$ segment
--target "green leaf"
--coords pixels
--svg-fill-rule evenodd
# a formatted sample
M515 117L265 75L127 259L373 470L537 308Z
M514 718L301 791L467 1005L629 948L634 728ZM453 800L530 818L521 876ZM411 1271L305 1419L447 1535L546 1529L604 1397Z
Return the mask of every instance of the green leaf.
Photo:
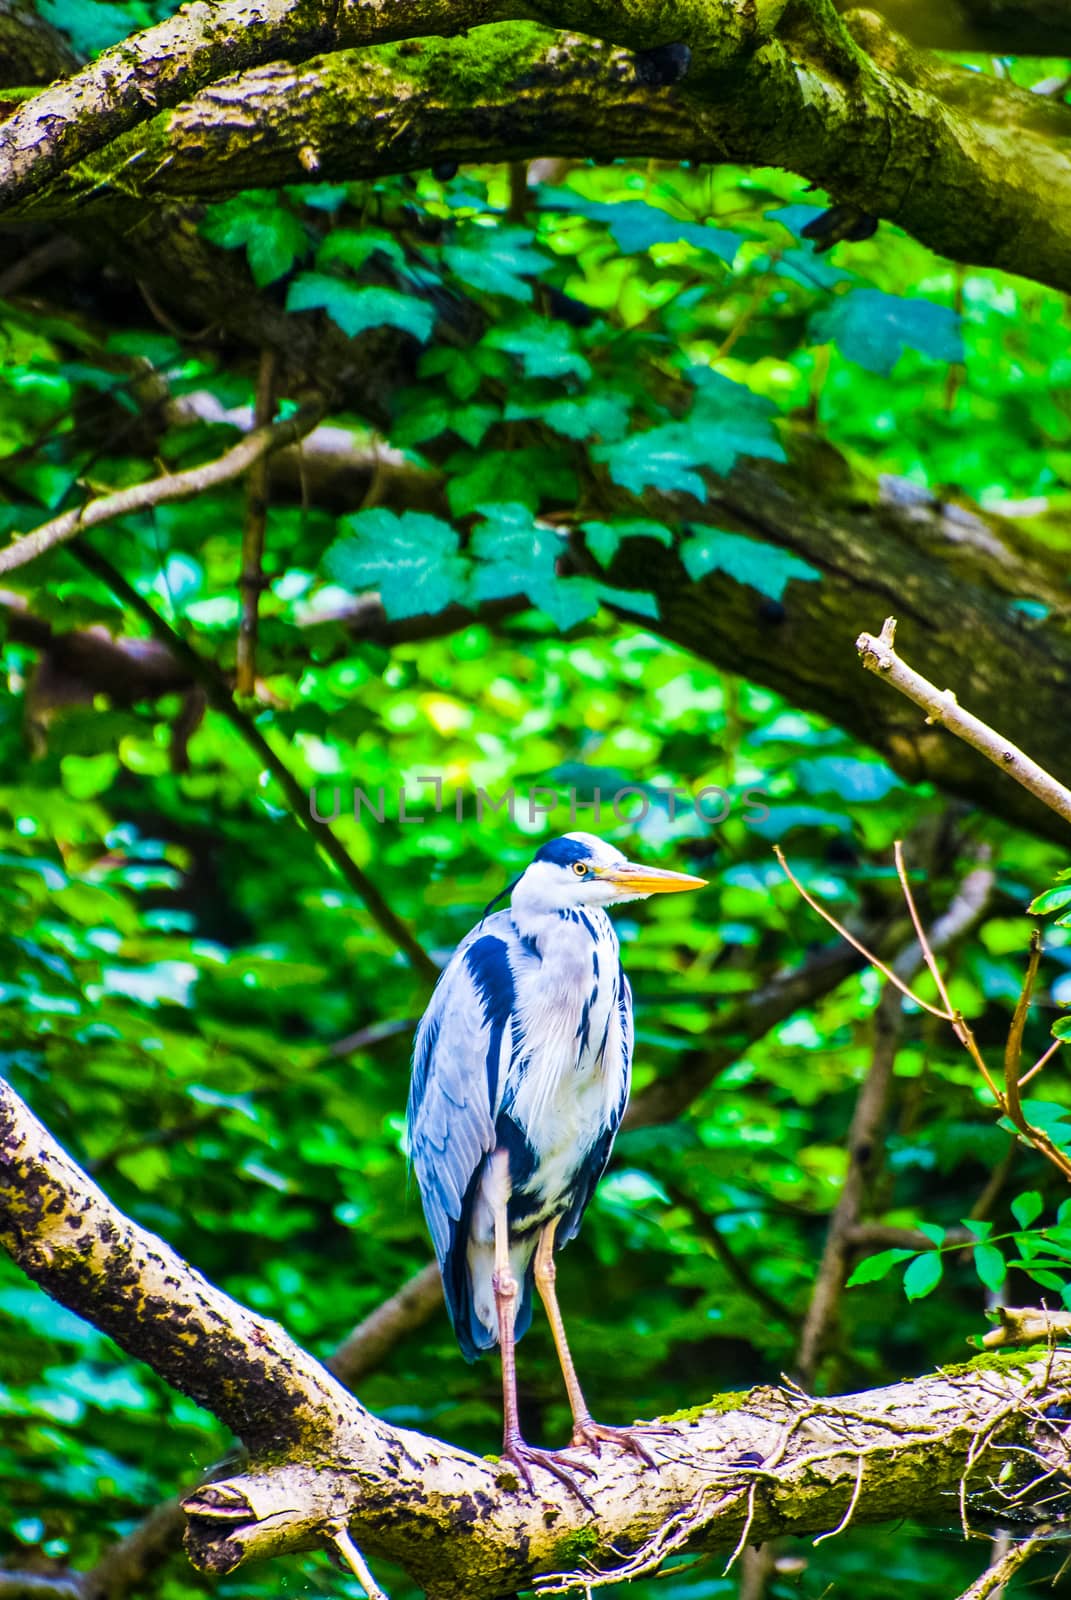
M359 287L326 274L311 272L299 275L289 286L286 310L292 312L322 308L350 338L370 328L388 325L409 333L422 342L430 335L434 324L434 310L428 302L392 289L377 287Z
M631 435L623 441L596 447L591 451L594 459L606 463L614 481L635 495L641 495L649 487L666 494L677 492L689 494L702 501L706 500L706 486L697 468L703 458L698 442L684 423L670 423Z
M1010 1209L1016 1221L1020 1227L1026 1229L1040 1216L1044 1206L1042 1196L1036 1191L1027 1191L1016 1196L1010 1203Z
M129 6L111 3L107 0L96 0L88 7L83 0L39 0L34 10L51 26L67 34L79 55L86 57L93 55L128 36L132 27L148 25L148 15L135 19Z
M598 591L601 602L620 606L636 614L656 621L660 615L658 600L654 594L646 591L621 589L617 587L599 584Z
M987 1239L992 1230L994 1225L991 1220L967 1219L961 1219L961 1225L982 1242Z
M1033 899L1027 909L1029 914L1040 914L1059 909L1071 903L1071 886L1047 890Z
M536 524L526 504L481 505L480 509L486 520L474 530L471 550L480 563L473 576L471 594L475 602L523 593L563 630L595 614L600 603L598 582L587 578L558 578L555 565L564 548L562 540L550 529Z
M597 436L606 442L620 439L627 432L631 403L625 395L608 391L594 391L576 398L559 398L548 403L545 399L515 399L506 405L505 420L514 420L536 417L565 437L576 440Z
M964 358L959 316L954 310L927 300L901 297L872 289L855 289L837 297L831 306L819 314L812 322L812 336L819 342L834 342L845 358L873 372L888 375L907 346L942 362L961 362Z
M526 506L533 512L546 500L571 501L577 494L575 474L561 451L534 446L515 450L485 450L474 456L468 453L450 458L446 465L448 476L447 497L454 516L464 516L484 504L514 503Z
M603 602L614 602L652 619L658 615L656 598L644 592L612 588L588 577L559 577L555 567L565 545L554 531L537 523L526 504L481 505L479 509L486 520L474 530L471 549L479 564L474 572L470 593L474 603L523 593L563 631L594 615Z
M631 434L627 439L592 449L594 459L607 462L613 479L637 496L649 487L668 493L683 492L705 501L707 495L702 470L721 475L728 473L741 455L781 460L785 454L773 428L775 410L770 402L708 368L692 367L686 373L696 392L688 417Z
M947 1229L938 1225L926 1222L919 1222L919 1229L934 1245L941 1246L945 1241Z
M211 242L228 249L245 247L251 273L258 287L263 287L289 272L296 261L308 248L307 232L300 220L275 194L265 191L250 191L233 199L208 208L200 229Z
M458 534L449 524L429 514L407 511L400 516L383 508L373 508L340 519L340 525L349 531L325 553L324 566L329 575L353 593L378 588L387 618L396 619L437 612L465 595L469 572L468 563L459 554Z
M941 1257L936 1251L921 1253L907 1268L904 1275L904 1289L908 1299L913 1300L924 1297L930 1293L942 1279L943 1267Z
M524 228L499 225L490 227L471 222L462 230L459 243L445 246L442 251L443 260L452 273L470 288L523 302L532 302L533 290L526 278L543 274L552 264L553 258L535 246L531 231Z
M1060 1150L1071 1150L1071 1108L1040 1099L1029 1098L1022 1100L1022 1109L1027 1121L1045 1133ZM1014 1125L1003 1116L1000 1120L1000 1126L1014 1132ZM1071 1026L1071 1017L1056 1024L1053 1031L1062 1026L1063 1021Z
M739 233L676 218L666 211L641 201L600 202L588 199L568 189L541 186L538 191L538 203L542 209L579 213L589 220L606 223L622 254L630 254L645 251L658 244L684 241L698 248L712 252L731 265L743 241Z
M994 1293L1001 1289L1007 1276L1007 1268L1002 1252L993 1244L978 1244L974 1250L974 1261L977 1274L984 1285Z
M1026 1266L1022 1270L1026 1271L1028 1277L1043 1287L1062 1293L1067 1289L1067 1281L1053 1272Z
M820 571L790 552L718 528L704 527L693 532L680 548L681 559L690 577L696 582L713 570L723 571L737 582L746 584L772 599L780 601L789 582L794 580L813 581L821 578Z
M672 548L673 538L671 531L661 523L645 519L623 519L615 522L587 521L580 525L589 551L602 566L609 566L617 552L623 539L635 537L652 538L667 548Z
M907 1249L893 1248L865 1257L855 1268L847 1281L846 1287L875 1282L884 1278L894 1266L915 1256L916 1252Z
M400 414L391 431L391 444L404 448L435 438L449 430L475 449L490 427L499 420L501 413L497 407L487 404L452 405L449 397L439 387L407 391L399 398Z
M507 352L519 360L527 377L531 379L574 377L585 383L592 377L591 364L577 351L573 330L559 324L549 324L540 319L532 317L506 327L492 330L481 340L484 348Z
M334 264L342 264L356 270L362 267L373 254L378 253L404 271L406 260L404 250L391 234L382 229L368 227L363 229L334 228L321 243L316 253L316 264L318 268Z

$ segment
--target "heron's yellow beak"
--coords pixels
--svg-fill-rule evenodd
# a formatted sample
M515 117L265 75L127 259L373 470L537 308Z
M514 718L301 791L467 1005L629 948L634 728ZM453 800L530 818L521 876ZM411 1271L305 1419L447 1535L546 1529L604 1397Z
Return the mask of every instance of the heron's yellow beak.
M706 886L707 880L687 874L626 862L610 868L596 869L596 877L628 892L638 894L674 893Z

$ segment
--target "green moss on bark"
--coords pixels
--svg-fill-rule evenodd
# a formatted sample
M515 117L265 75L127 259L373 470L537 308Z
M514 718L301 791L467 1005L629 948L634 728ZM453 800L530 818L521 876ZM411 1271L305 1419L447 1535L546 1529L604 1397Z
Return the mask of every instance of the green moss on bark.
M457 39L422 38L379 47L374 55L392 70L444 102L467 106L479 98L503 95L546 54L556 35L550 30L527 22L505 25L480 27Z

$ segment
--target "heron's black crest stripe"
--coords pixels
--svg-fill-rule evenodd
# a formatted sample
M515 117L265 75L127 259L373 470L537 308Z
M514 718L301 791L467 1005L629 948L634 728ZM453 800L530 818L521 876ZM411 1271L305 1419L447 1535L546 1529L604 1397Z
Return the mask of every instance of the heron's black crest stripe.
M484 909L480 921L480 926L499 902L511 895L523 874L519 874L501 891L490 901Z
M562 866L569 866L578 862L591 860L591 846L566 836L546 842L537 852L534 858L536 862L545 861Z

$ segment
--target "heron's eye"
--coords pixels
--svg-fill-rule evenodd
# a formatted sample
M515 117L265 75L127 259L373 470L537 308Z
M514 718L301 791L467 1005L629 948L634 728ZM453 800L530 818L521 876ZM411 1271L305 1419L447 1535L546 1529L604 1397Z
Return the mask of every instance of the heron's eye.
M589 870L588 866L582 862L575 862L573 865L574 872L577 876L582 877L588 874Z

